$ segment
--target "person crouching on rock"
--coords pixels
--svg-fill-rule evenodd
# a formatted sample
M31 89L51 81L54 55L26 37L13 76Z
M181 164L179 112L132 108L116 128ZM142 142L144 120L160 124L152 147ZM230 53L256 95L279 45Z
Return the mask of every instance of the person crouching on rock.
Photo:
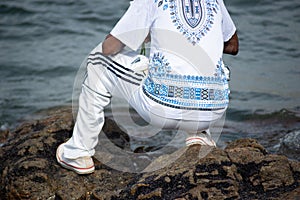
M238 40L236 28L222 0L196 0L192 1L172 0L166 2L154 0L133 0L128 9L103 42L98 45L89 55L87 62L87 75L82 85L82 89L79 99L79 109L72 137L67 142L60 145L57 150L56 157L59 164L80 174L92 173L95 169L92 157L95 153L95 148L98 142L98 136L102 129L104 122L104 108L109 104L112 97L116 96L125 99L137 112L144 120L153 125L164 129L183 130L187 132L186 145L196 144L214 146L216 145L210 134L209 129L210 124L221 118L227 109L229 101L229 94L228 79L222 57L223 53L235 55L238 53ZM145 40L149 40L151 37L150 52L148 57L136 53Z

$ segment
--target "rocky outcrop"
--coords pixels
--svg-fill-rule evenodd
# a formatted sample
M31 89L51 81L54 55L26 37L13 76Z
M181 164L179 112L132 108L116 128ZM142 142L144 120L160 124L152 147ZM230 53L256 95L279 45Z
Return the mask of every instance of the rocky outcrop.
M295 130L297 131L292 131L288 133L282 138L281 143L279 150L279 152L289 157L294 158L297 160L300 160L300 130Z
M300 179L300 162L288 160L285 156L268 154L264 148L253 139L240 139L229 144L226 149L207 149L210 153L199 160L199 153L209 147L193 146L184 150L183 155L173 163L159 170L140 174L136 174L117 171L106 166L95 159L95 172L90 175L78 175L73 172L62 168L56 163L55 152L58 145L66 140L71 134L73 125L71 112L71 108L58 108L47 113L46 117L23 124L13 132L9 133L10 139L0 148L0 170L1 174L0 185L0 199L107 199L171 199L183 200L188 199L281 199L296 199L300 197L299 183ZM111 137L114 143L121 148L127 148L129 138L108 118L105 127L106 134ZM158 158L151 165L162 165L165 159Z

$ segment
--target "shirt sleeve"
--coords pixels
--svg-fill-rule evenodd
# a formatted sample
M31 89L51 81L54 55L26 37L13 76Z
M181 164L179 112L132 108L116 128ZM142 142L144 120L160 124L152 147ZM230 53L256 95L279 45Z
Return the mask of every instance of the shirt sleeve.
M130 2L130 5L128 9L122 17L114 27L110 33L112 35L118 39L124 44L135 51L138 49L145 39L149 32L153 19L149 3L149 0L135 0Z
M236 31L236 28L234 23L223 1L224 0L219 0L219 2L222 14L222 24L223 38L224 42L228 41L233 35Z

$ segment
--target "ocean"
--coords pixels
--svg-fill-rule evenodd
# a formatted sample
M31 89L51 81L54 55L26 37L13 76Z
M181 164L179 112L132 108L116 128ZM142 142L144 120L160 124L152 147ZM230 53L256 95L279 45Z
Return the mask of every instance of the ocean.
M40 110L71 103L74 81L80 65L91 50L104 39L114 25L126 10L129 4L129 0L120 0L116 1L106 0L28 0L24 1L14 0L1 0L0 5L0 124L0 130L11 129ZM257 139L271 152L283 152L282 141L287 134L296 133L299 141L300 119L300 0L225 0L228 9L237 27L240 41L240 53L236 56L224 55L225 62L230 66L231 72L231 99L222 136L218 144L223 147L228 142L238 138L249 137Z

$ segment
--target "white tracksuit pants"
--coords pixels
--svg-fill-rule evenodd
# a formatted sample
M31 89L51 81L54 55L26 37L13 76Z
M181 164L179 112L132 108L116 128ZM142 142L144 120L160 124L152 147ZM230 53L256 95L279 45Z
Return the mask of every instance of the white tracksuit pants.
M84 156L93 156L95 153L95 148L98 142L98 136L100 133L104 124L104 109L110 102L111 97L114 96L124 98L148 123L168 129L188 129L196 126L198 131L207 130L211 122L207 121L202 122L196 121L191 121L175 119L168 119L153 114L144 106L140 98L136 98L142 90L141 89L142 82L146 75L141 72L136 72L129 68L128 68L133 60L132 55L119 54L113 57L108 58L101 54L102 44L100 44L92 51L87 60L87 75L82 85L82 90L79 99L79 107L76 121L72 137L68 140L64 146L64 155L66 158L73 159ZM202 136L207 138L208 135ZM157 105L162 106L162 110L164 105Z

